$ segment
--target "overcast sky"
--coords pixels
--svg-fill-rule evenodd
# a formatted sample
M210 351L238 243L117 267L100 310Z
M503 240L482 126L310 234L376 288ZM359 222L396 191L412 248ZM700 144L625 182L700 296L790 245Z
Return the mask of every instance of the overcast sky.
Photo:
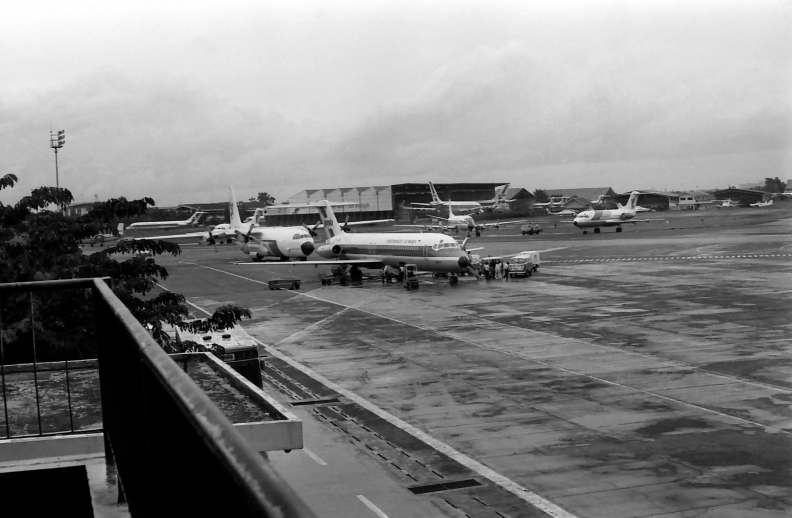
M265 190L281 201L303 189L383 185L407 182L503 181L526 189L611 186L619 192L636 188L683 189L723 187L766 177L792 178L792 2L784 1L468 1L407 0L395 1L222 1L40 2L33 0L5 5L0 23L0 176L12 172L20 178L16 188L0 191L2 203L14 202L37 186L55 184L54 155L48 146L50 128L67 130L67 145L59 152L60 186L69 188L77 200L151 196L159 205L226 200L229 183L243 199Z

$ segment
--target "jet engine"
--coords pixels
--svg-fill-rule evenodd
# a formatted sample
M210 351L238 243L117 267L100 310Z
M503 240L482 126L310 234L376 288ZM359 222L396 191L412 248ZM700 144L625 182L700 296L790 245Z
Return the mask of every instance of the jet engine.
M337 245L324 245L319 247L316 251L319 255L323 257L330 258L337 257L343 253L343 249L340 245L336 244Z

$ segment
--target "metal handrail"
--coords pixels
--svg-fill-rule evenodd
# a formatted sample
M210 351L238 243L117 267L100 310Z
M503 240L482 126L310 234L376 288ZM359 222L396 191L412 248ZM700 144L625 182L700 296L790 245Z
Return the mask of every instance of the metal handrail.
M134 343L141 361L169 396L176 402L179 409L209 449L225 468L227 476L232 477L235 486L241 489L253 516L279 516L314 517L313 513L269 465L244 440L226 417L194 382L153 339L146 329L139 323L105 283L97 280L94 286L98 301L105 305L101 313L107 311L122 324L122 332L126 334L124 338ZM102 339L106 328L102 323L107 320L99 317L100 380L102 374L104 354L108 350ZM112 443L114 430L109 422L105 427ZM206 510L206 502L202 493L199 509ZM218 495L222 501L228 503L228 495ZM119 461L119 472L122 476L122 465Z
M240 436L231 423L184 371L165 352L110 289L106 279L95 278L8 284L0 285L0 294L67 289L91 288L94 294L100 379L106 452L117 465L122 488L132 516L163 516L212 514L275 517L289 516L311 518L314 514L261 456Z

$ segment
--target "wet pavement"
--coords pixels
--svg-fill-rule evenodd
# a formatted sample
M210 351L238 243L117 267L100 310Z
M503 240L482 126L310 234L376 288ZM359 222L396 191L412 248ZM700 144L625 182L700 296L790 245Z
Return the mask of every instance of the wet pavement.
M314 267L237 266L235 250L188 249L176 260L163 260L171 275L166 285L203 309L231 302L249 308L255 316L244 328L268 347L285 376L280 381L285 399L338 398L308 411L331 432L343 436L383 464L394 481L405 489L451 481L476 481L480 486L438 488L426 494L439 511L453 517L458 508L470 516L547 516L559 509L577 517L763 517L792 515L792 320L792 219L780 219L772 223L719 226L674 235L673 230L650 236L631 229L619 235L565 235L530 242L502 231L478 240L487 247L484 256L529 249L546 250L538 273L526 279L488 281L465 278L456 287L442 281L424 281L417 292L371 279L358 287L322 286ZM300 291L269 291L263 282L288 276L303 279ZM301 365L326 385L313 381L289 362ZM294 390L294 375L308 391Z

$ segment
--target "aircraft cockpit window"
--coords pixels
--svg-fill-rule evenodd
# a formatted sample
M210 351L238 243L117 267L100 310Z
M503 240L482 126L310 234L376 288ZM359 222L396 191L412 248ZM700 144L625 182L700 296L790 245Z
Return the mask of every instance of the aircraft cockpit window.
M432 245L432 248L434 251L438 251L442 249L456 249L460 248L459 244L455 242L448 242L444 243L443 242L436 244Z

